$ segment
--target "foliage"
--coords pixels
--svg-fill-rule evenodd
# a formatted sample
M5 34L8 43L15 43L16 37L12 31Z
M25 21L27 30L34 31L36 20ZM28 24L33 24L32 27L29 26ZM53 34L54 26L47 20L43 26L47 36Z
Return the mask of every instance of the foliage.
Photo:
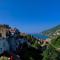
M3 24L4 27L10 29L11 27L9 25Z
M60 48L60 36L58 36L58 37L52 40L51 42L56 48Z
M58 54L56 50L51 46L49 45L47 49L43 52L43 57L44 55L43 60L57 60Z
M44 55L43 60L60 60L60 52L55 49L60 48L60 36L55 39L51 40L51 41L50 45L49 43L47 48L43 53L43 57Z
M41 56L42 51L41 53L41 46L40 49L36 49L36 48L30 46L29 48L28 45L25 43L23 44L21 50L20 48L21 44L18 49L17 48L18 53L20 56L22 60L42 60L42 54Z

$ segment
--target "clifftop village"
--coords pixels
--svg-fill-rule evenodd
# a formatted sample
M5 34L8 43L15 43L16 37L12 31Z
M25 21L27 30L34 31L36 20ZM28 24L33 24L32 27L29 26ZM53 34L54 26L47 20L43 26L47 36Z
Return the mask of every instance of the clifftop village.
M6 25L4 24L2 25L2 24L0 24L0 60L2 59L3 60L4 59L4 56L7 60L17 60L18 59L18 60L25 60L22 58L26 56L24 54L27 54L27 52L28 52L32 54L32 51L35 56L36 53L35 52L39 52L37 53L38 56L40 57L40 55L38 55L39 54L42 52L47 48L48 45L51 42L51 38L47 37L46 38L40 38L39 36L36 36L36 35L26 34L26 33L23 33L19 31L17 28L12 28L9 25ZM54 33L52 35L57 36L57 35L60 35L60 30L58 30ZM24 52L24 51L26 51ZM6 57L6 56L8 56ZM22 56L24 56L22 57ZM40 52L40 53L39 53ZM23 55L22 54L23 54ZM34 58L35 58L35 57ZM21 59L20 59L21 58Z
M21 44L27 43L29 47L30 46L32 45L32 47L37 47L35 45L39 44L39 46L42 42L43 45L42 46L46 43L48 43L48 38L45 40L41 40L43 39L36 38L30 35L25 33L21 33L18 29L14 28L13 30L10 26L9 28L9 25L2 24L4 25L0 24L0 55L4 55L7 51L9 54L9 55L13 56L12 55L15 55L13 54L11 55L11 53L12 51L15 52L19 49L17 48L20 47L21 49ZM10 57L11 59L12 60L12 58Z
M14 29L9 26L10 25L0 24L0 38L7 38L9 34L9 32L13 35L17 30L15 27ZM23 33L19 31L20 32L20 36L25 36L29 34ZM44 40L40 38L40 40L37 36L36 39L37 39L41 41L41 40L45 42L46 40L47 42L49 38L48 38L45 40ZM34 36L34 38L35 38L35 37Z

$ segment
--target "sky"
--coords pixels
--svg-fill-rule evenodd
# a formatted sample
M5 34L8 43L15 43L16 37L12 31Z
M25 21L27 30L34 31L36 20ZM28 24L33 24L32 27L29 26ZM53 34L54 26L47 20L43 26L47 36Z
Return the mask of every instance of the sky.
M21 32L34 33L34 32L37 33L42 31L53 27L60 24L60 0L0 0L0 24L7 24L13 27L17 27Z

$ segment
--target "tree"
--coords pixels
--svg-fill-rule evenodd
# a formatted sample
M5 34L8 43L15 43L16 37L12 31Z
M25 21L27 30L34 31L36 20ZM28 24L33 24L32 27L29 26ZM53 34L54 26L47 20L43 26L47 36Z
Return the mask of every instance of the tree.
M16 27L15 30L14 36L16 39L20 38L20 32Z
M60 42L60 37L58 37L52 40L51 41L50 45L49 43L48 46L44 52L43 53L43 60L60 60L60 52L56 50L59 46L60 48L60 44L59 40Z
M49 45L47 49L43 52L43 57L44 55L43 60L57 60L58 53L57 52L53 47Z

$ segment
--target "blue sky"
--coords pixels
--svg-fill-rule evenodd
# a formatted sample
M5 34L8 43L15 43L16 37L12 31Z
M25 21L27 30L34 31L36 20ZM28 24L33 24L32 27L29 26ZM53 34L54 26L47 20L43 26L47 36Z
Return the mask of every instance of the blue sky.
M19 29L23 32L31 33L34 32L38 32L48 29L52 27L60 24L60 0L0 0L0 23L3 24L8 24L13 27L17 27Z

